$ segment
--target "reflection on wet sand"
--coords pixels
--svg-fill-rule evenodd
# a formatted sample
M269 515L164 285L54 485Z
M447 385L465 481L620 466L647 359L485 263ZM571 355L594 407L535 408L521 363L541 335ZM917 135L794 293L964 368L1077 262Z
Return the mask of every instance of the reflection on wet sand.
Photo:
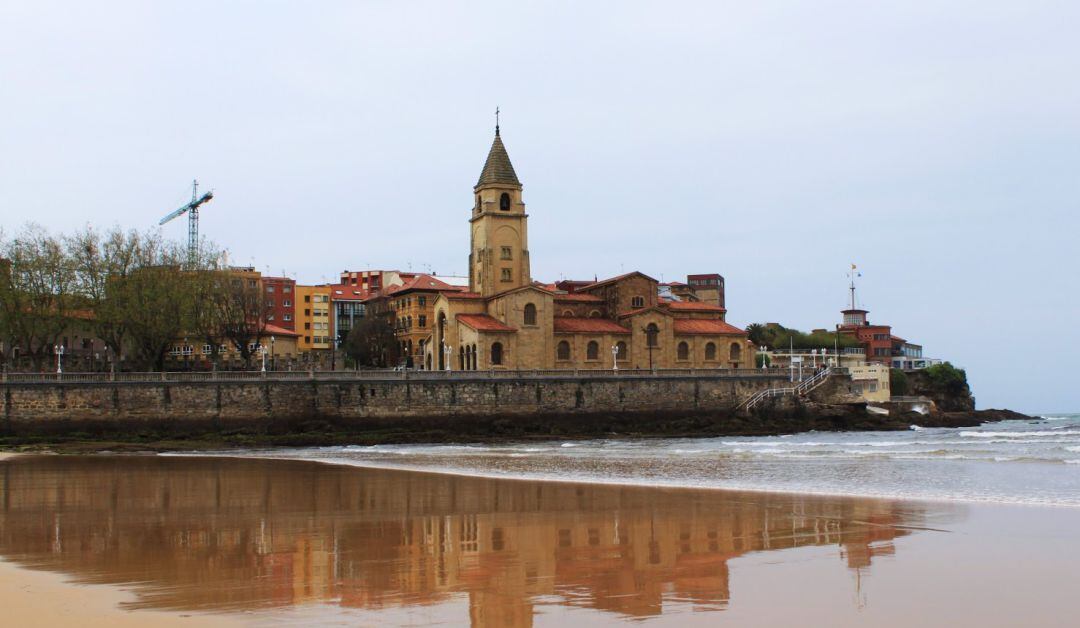
M728 561L745 553L834 544L850 569L866 569L877 555L893 553L892 540L924 525L925 514L918 505L871 500L496 480L342 467L295 461L210 458L126 457L27 457L0 462L0 555L23 565L67 573L81 582L131 585L138 595L132 607L211 611L234 611L323 603L358 609L437 604L466 596L472 626L530 626L538 600L613 613L617 617L647 617L664 613L666 603L689 603L699 610L723 610L730 600Z

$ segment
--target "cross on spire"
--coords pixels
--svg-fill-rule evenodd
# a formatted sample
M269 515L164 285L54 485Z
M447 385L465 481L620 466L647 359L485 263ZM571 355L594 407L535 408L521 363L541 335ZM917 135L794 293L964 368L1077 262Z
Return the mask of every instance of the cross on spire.
M500 110L498 106L497 107L495 112L496 122L496 134L499 134L499 120Z

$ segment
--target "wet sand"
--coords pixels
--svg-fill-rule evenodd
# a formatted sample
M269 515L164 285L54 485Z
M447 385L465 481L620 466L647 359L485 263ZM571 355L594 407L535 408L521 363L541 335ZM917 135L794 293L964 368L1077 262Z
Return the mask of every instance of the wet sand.
M0 462L0 559L0 601L13 625L304 625L599 626L635 621L656 625L818 626L1074 625L1071 602L1080 560L1080 509L983 505L504 480L356 468L285 460L124 456L20 456Z

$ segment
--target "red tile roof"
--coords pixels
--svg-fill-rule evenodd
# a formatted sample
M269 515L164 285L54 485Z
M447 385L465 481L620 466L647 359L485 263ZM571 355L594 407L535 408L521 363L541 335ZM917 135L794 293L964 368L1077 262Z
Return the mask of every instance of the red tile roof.
M738 328L723 321L717 320L681 319L677 319L673 321L675 334L736 335L745 335L746 332Z
M629 334L629 330L608 319L596 318L568 317L554 317L554 331L557 333L606 333Z
M450 291L461 292L466 289L449 284L429 275L423 274L419 274L409 278L404 284L390 286L383 291L384 295L390 295L412 290Z
M300 334L290 330L273 325L267 324L264 329L264 334L267 335L289 337L299 337Z
M603 280L595 281L587 285L580 287L579 290L585 290L594 288L603 285L615 282L635 275L639 275L651 281L656 282L654 278L650 277L639 271L633 271L624 274Z
M490 332L516 332L516 329L508 326L494 318L485 314L458 314L456 317L458 321L468 326L477 331Z
M486 299L482 294L464 291L460 292L447 291L443 295L449 299Z
M594 295L581 293L570 293L566 294L556 294L554 300L558 302L604 302L603 298Z
M700 302L676 301L671 301L665 305L674 311L699 311L726 312L726 308L721 307L717 305Z

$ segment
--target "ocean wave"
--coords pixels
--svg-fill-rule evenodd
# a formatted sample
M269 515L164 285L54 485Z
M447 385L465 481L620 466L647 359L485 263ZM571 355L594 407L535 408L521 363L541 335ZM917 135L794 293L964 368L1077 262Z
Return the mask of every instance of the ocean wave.
M978 438L1019 438L1049 436L1076 435L1080 435L1080 430L1039 430L1037 431L998 432L966 431L959 432L961 437Z
M1065 447L1065 450L1068 451L1073 452L1080 453L1080 446L1074 446L1072 447Z

